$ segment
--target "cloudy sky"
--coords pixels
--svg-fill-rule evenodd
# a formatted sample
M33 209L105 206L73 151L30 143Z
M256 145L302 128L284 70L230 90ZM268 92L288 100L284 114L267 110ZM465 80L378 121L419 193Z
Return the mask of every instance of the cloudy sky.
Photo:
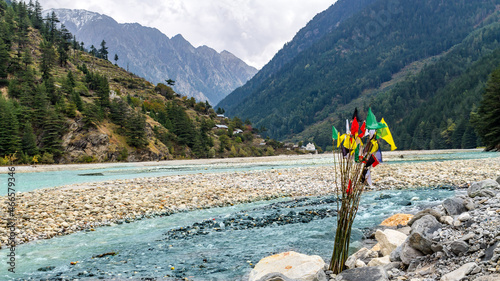
M120 23L131 23L136 22L146 26L155 27L171 38L179 33L195 46L206 45L219 51L228 50L249 64L259 69L269 61L275 53L318 13L328 8L336 0L186 0L87 0L83 1L69 0L38 0L44 9L56 8L84 9L110 16Z

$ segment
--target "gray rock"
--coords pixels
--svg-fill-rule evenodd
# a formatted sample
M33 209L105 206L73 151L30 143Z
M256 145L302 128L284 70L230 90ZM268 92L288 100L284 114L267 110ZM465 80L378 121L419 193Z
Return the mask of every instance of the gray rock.
M438 243L439 244L433 244L431 247L432 251L435 252L439 252L443 250L443 245L442 245Z
M348 257L348 258L345 263L346 267L350 269L360 267L355 265L361 265L358 261L362 261L365 265L373 258L377 258L378 256L377 252L372 251L366 248L361 248L360 250Z
M383 266L383 267L386 272L390 271L394 269L398 269L401 265L401 263L399 262L391 262L391 263L384 265Z
M468 220L471 219L471 215L467 212L463 212L465 213L460 214L457 219L458 219L458 220L463 222Z
M500 176L496 179L497 183L499 183L500 185Z
M487 261L491 260L494 255L494 252L497 247L500 243L500 241L497 241L496 243L486 249L484 255L482 259L482 261Z
M409 245L409 237L405 242L393 251L390 256L390 259L392 262L401 261L406 265L409 265L411 261L418 257L423 256L424 256L424 254L418 250L417 250L413 248Z
M460 196L464 201L464 205L467 210L470 211L475 209L475 205L473 201L470 197L466 196Z
M289 278L282 274L283 273L278 273L274 272L276 273L269 273L265 275L256 281L300 281L300 280Z
M414 222L427 215L431 215L435 217L438 220L442 219L441 218L441 214L437 211L433 209L428 208L415 214L413 218L407 223L409 225L407 226L412 226Z
M474 262L472 262L463 265L459 268L441 277L440 281L457 281L461 280L474 269L478 265Z
M494 274L492 275L486 276L482 276L475 279L473 280L476 281L496 281L500 280L500 274Z
M422 236L430 240L432 240L433 236L433 233L438 230L442 227L441 223L437 221L435 217L431 215L425 215L413 223L411 233L419 232Z
M426 238L419 232L414 232L412 233L411 233L408 239L409 245L413 248L418 250L425 254L430 254L434 253L433 249L431 248L432 246L432 241Z
M460 198L456 197L452 198L447 199L442 203L443 207L448 215L452 216L456 215L460 215L462 213L468 211L465 207L464 200Z
M469 244L464 241L459 240L451 243L450 248L450 249L455 255L459 255L461 253L466 253L469 249Z
M453 218L450 216L442 216L440 220L439 220L440 222L448 225L452 225L453 223Z
M469 187L467 192L469 196L473 198L477 196L484 197L493 197L498 193L500 192L500 183L494 180L488 179L486 180L481 181L473 183L470 187Z
M345 270L338 275L342 281L357 281L361 280L366 281L388 281L389 279L387 273L382 266L377 267L367 267Z

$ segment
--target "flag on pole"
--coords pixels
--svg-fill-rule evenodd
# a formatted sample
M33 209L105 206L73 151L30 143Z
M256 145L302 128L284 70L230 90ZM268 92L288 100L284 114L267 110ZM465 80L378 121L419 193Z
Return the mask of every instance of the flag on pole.
M359 126L358 122L356 118L357 117L355 117L352 122L351 129L351 134L352 136L356 136L358 134Z
M395 144L391 133L384 119L385 118L382 118L380 123L384 124L386 126L378 130L377 131L378 136L386 141L391 147L391 151L397 149L397 148Z
M360 129L361 133L359 135L360 138L364 137L366 132L366 121L364 121L361 126Z
M333 126L332 127L332 137L334 140L338 140L339 139L340 135L337 129Z
M376 119L375 115L372 112L370 107L369 109L366 121L366 128L370 130L375 130L387 127L387 124L384 124L380 122L377 122Z

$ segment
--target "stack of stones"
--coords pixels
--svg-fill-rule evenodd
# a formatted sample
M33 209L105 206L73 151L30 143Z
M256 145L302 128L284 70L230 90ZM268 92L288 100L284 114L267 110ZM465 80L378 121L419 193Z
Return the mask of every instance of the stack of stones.
M349 268L337 276L326 270L327 280L363 280L367 281L376 280L394 280L427 281L435 280L448 281L456 280L487 281L500 280L500 177L496 180L486 180L474 183L468 188L467 193L445 200L441 205L424 210L414 215L405 227L380 229L375 232L375 237L378 243L372 249L363 248L351 256L345 264Z

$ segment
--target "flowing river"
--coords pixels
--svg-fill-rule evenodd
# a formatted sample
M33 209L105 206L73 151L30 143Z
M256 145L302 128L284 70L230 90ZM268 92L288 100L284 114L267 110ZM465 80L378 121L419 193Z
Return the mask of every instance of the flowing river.
M47 240L40 240L21 245L16 248L16 274L7 272L7 248L0 249L0 280L29 280L120 279L137 278L172 280L246 280L253 266L263 257L284 251L292 250L303 253L320 255L325 261L329 261L333 248L337 204L334 196L293 199L289 198L187 212L98 228L93 231L84 231ZM66 170L35 173L19 173L17 181L37 181L20 191L89 181L100 181L121 178L146 177L175 174L273 169L319 165L331 165L331 155L313 157L245 164L226 162L221 162L217 165L187 164L173 167L164 165L143 167L127 165L93 169ZM391 215L397 213L412 213L439 203L461 191L428 188L424 189L397 190L366 192L363 196L353 228L353 235L351 239L351 252L361 247L362 234ZM421 161L455 159L473 159L485 157L498 157L498 153L491 154L474 151L466 151L399 158L395 157L390 163L401 161ZM77 174L100 174L83 176Z

